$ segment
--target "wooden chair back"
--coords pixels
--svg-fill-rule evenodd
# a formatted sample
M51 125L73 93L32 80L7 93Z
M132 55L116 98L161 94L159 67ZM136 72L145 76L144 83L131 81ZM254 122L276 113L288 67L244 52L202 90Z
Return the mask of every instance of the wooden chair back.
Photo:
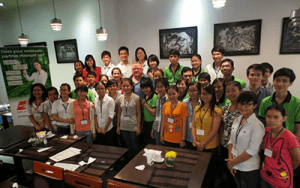
M43 163L36 161L34 161L33 164L33 169L34 173L38 174L42 176L44 176L48 178L59 180L63 180L64 179L63 175L64 169L59 167L53 166Z
M128 184L124 183L109 179L107 179L107 188L137 188L139 187Z
M64 176L65 180L65 183L69 184L78 188L102 188L102 179L98 177L92 176L89 175L76 172L67 170L65 170Z

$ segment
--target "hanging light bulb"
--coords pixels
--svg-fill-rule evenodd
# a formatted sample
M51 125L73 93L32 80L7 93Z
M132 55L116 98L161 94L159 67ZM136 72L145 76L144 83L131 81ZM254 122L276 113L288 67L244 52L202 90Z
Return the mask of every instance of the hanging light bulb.
M51 24L50 24L53 30L56 31L60 31L62 27L62 23L61 20L56 18L56 12L55 7L54 0L52 0L53 2L54 14L55 18L51 20Z
M226 0L212 0L213 7L216 8L221 8L225 6Z
M99 8L100 24L100 28L96 30L96 35L99 41L103 41L107 40L108 34L107 29L106 29L102 27L101 16L100 1L101 0L98 0Z
M300 7L299 9L293 10L291 13L291 14L290 18L293 26L295 27L296 26L300 26Z
M22 45L25 45L23 44L27 45L29 41L29 37L26 35L24 35L23 31L21 18L20 14L19 3L18 5L18 0L16 0L17 2L18 11L19 15L20 23L22 33L18 38L19 43Z

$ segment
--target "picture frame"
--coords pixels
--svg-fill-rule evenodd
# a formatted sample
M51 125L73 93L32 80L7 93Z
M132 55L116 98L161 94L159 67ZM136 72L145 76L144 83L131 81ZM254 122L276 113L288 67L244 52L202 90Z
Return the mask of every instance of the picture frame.
M169 51L173 49L179 50L180 54L180 58L191 58L193 54L197 54L198 34L197 26L193 26L194 27L171 28L173 29L160 29L159 32L159 38L160 54L160 58L163 59L168 59L169 55Z
M289 17L284 17L282 23L282 31L280 49L280 54L300 54L300 26L293 26Z
M214 46L217 47L217 46L225 48L225 56L251 55L258 55L260 52L261 29L262 20L258 19L259 20L254 20L234 22L226 23L214 24Z
M76 39L68 39L70 40L66 40L54 41L55 52L56 54L57 63L73 63L77 60L79 59Z

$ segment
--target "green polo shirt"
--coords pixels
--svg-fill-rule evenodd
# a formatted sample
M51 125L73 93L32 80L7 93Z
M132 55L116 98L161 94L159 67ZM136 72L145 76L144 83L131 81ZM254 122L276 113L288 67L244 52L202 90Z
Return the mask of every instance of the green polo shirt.
M181 76L181 73L183 66L181 66L178 62L178 65L174 74L171 68L171 64L170 66L165 68L164 71L164 76L168 81L170 86L173 85L175 85L177 81Z
M226 97L225 97L224 101L220 104L217 105L222 109L222 107L232 102Z
M204 72L205 72L205 69L201 68L200 72L196 75L194 75L194 79L193 77L192 82L198 82L199 75Z
M143 100L146 101L147 105L151 108L156 108L157 96L156 94L152 93L148 99L146 100L145 96ZM145 106L143 106L144 110L143 109L144 113L144 120L147 122L151 122L155 120L155 116L151 115L150 113Z
M290 94L289 90L286 98L281 105L285 108L287 118L285 122L286 122L286 128L293 133L294 133L295 125L295 123L300 123L300 99ZM275 96L276 92L274 94L263 99L260 106L259 113L258 112L259 117L264 119L265 118L266 110L268 107L274 104L277 104Z
M87 98L90 102L94 103L94 99L95 97L92 91L90 90L88 90ZM78 98L78 94L74 91L76 90L72 90L71 93L73 99L77 99Z
M236 81L240 83L241 85L242 90L243 89L246 88L246 82L242 80L235 77L234 76L234 81Z

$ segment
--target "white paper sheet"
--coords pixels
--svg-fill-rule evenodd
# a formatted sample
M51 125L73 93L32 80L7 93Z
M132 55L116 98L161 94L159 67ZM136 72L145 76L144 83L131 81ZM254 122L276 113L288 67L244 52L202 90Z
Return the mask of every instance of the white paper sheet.
M81 165L75 164L61 163L56 163L52 166L55 166L63 168L65 170L69 170L74 171Z
M56 162L57 162L67 159L76 155L80 154L81 150L73 147L71 147L69 148L64 150L51 157L48 157L52 160Z
M39 153L47 150L53 148L53 146L49 147L40 148L37 150Z

